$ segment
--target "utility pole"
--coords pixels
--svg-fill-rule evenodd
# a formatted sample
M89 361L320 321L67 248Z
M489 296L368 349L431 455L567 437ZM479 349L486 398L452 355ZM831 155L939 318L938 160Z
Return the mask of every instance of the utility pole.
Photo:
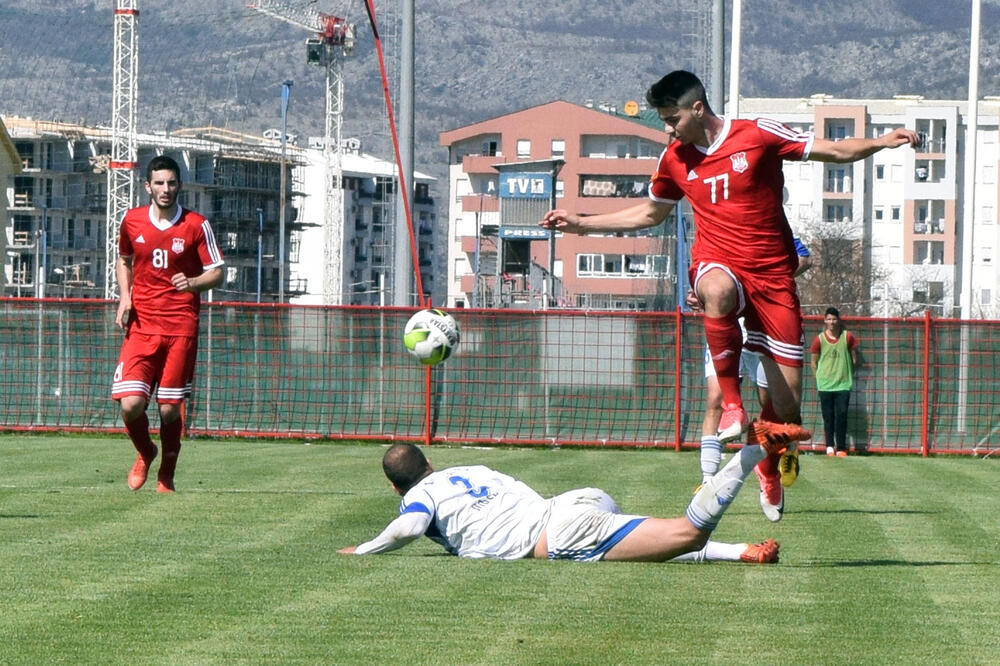
M285 303L285 276L286 268L285 255L286 209L287 205L286 196L287 183L286 178L287 165L286 158L287 121L287 113L290 89L293 84L292 80L287 80L282 83L281 102L281 143L279 224L278 251L279 276L278 303ZM258 292L258 303L260 298Z
M400 100L399 115L400 137L399 144L401 172L398 183L405 183L406 187L397 187L397 206L394 237L394 260L393 305L406 306L413 304L413 273L420 266L413 266L407 240L410 236L406 215L406 210L413 210L404 201L412 202L413 185L414 117L414 0L402 0L402 20L400 80ZM422 302L422 294L417 294L415 302Z

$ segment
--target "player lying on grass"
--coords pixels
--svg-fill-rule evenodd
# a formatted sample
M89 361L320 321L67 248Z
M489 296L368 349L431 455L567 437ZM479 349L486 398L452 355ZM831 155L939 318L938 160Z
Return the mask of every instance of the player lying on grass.
M783 452L791 442L807 440L811 434L798 426L754 423L748 432L750 440L692 499L683 518L669 519L623 514L607 493L595 488L575 489L546 500L523 482L484 466L461 466L435 471L423 452L413 444L395 444L383 456L383 471L401 496L400 513L377 537L365 543L337 551L344 554L376 554L398 549L424 535L443 546L449 553L468 558L520 559L529 557L549 559L643 561L726 559L760 562L777 562L779 545L771 540L752 546L710 543L709 537L727 507L732 503L749 473L766 454Z

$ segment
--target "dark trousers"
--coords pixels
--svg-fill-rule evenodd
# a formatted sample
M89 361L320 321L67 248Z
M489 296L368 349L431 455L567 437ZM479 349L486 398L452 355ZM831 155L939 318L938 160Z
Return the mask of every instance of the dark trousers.
M826 446L833 446L839 451L848 451L846 438L848 417L848 411L850 399L850 390L843 391L818 391L824 423L825 439Z

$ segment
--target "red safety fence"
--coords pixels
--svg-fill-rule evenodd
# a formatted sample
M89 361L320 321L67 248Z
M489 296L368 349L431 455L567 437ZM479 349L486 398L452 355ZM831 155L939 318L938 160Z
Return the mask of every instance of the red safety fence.
M699 316L676 312L453 310L462 330L462 342L450 360L428 371L405 352L400 337L411 308L291 306L220 303L204 305L195 390L185 417L189 434L541 445L633 446L678 448L698 446L704 407L704 341ZM999 447L1000 413L996 378L1000 375L1000 322L935 319L928 316L915 319L848 318L845 325L861 342L863 363L852 396L848 433L853 447L874 452L987 454ZM118 405L110 400L110 387L123 334L113 324L115 304L98 300L0 299L0 395L4 400L0 428L12 430L119 431ZM804 373L803 417L818 447L825 446L814 380L807 363ZM806 320L807 345L822 328L820 317ZM755 400L748 387L743 398L750 405Z

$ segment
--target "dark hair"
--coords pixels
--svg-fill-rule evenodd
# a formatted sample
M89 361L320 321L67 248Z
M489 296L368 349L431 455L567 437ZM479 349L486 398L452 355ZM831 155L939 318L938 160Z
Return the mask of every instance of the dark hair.
M423 453L416 445L406 443L392 445L383 456L382 464L385 475L401 493L405 493L430 472L429 464Z
M826 308L825 315L833 315L839 319L840 315L839 310L835 307L830 307Z
M701 101L705 107L707 111L711 111L707 98L704 86L699 78L693 73L682 70L676 70L664 76L650 87L646 93L646 102L653 107L689 107L696 101Z
M165 155L160 155L155 157L147 164L146 171L146 182L150 182L154 171L167 170L173 171L179 181L181 180L180 173L180 167L174 159Z

